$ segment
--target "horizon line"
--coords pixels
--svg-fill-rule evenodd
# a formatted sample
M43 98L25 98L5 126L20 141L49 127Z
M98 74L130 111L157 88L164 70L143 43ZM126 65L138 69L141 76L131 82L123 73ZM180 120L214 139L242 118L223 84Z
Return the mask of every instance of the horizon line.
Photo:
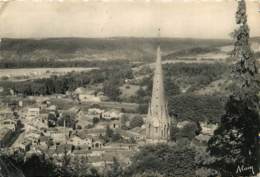
M158 39L158 37L154 36L148 36L144 37L138 36L106 36L102 37L80 36L60 36L54 37L56 36L52 36L50 37L0 37L0 40L7 39L32 39L36 40L51 39L70 39L68 38L75 39L105 39L128 38L145 39ZM186 39L197 40L195 39L204 40L233 40L233 38L232 37L226 38L208 38L184 37L172 37L160 36L160 39ZM250 38L260 38L260 36L250 36Z

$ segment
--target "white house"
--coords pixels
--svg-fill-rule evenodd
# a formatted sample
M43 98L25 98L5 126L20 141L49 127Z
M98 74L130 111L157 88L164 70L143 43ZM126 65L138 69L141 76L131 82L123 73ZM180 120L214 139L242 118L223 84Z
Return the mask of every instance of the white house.
M201 133L201 134L208 135L212 136L214 132L217 127L217 124L209 124L204 122L200 122L201 127L202 128Z
M17 123L16 121L9 119L7 119L5 120L0 123L4 126L2 127L5 127L13 131L15 131Z
M113 119L111 118L118 119L122 116L122 115L123 114L118 111L116 111L110 110L112 111L107 111L102 114L102 118L109 120Z
M38 118L40 114L40 108L28 108L27 115L26 115L28 119L31 119Z
M99 115L104 113L104 110L96 108L89 108L88 111L88 115L92 115L99 116Z

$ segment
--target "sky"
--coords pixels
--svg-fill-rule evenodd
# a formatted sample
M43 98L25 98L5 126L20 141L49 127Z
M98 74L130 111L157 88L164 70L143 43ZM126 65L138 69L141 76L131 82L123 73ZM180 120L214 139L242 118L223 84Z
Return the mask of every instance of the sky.
M109 37L120 36L143 37L156 37L158 28L160 28L162 37L200 38L229 38L229 34L235 29L235 15L237 4L235 0L176 0L168 2L158 0L153 2L137 1L132 2L126 1L116 1L104 2L76 0L64 0L61 2L57 0L37 0L31 1L22 0L18 1L13 1L4 7L0 13L0 37L25 38L67 37ZM260 1L247 1L248 22L250 27L250 36L260 36Z

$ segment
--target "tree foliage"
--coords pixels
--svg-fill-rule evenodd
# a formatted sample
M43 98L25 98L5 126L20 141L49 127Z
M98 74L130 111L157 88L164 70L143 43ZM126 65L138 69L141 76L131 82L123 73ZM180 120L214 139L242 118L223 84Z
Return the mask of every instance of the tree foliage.
M113 162L110 169L106 171L106 174L105 172L104 177L124 177L122 176L123 174L123 170L120 164L116 158L114 156L113 158Z
M126 61L119 61L115 62L111 61L101 65L99 70L94 70L87 72L71 72L65 75L61 76L52 75L50 78L46 78L30 80L20 81L1 81L1 86L7 91L11 89L17 94L23 94L24 96L35 95L43 95L60 94L64 94L68 91L73 91L79 87L83 87L89 84L104 83L103 88L104 94L108 96L112 100L116 100L118 101L120 93L119 87L124 83L125 79L131 79L133 76L131 65Z
M165 177L172 177L195 176L195 172L196 166L194 161L195 153L193 149L188 146L184 146L180 145L172 146L164 144L158 145L151 145L143 147L139 152L135 154L132 160L131 166L127 170L128 175L143 174L141 173L148 172L159 173Z
M236 14L236 23L238 27L233 33L234 43L234 49L232 53L232 56L236 59L236 63L233 71L233 75L239 88L242 89L238 94L241 96L244 94L248 94L249 90L247 90L248 88L252 89L256 87L257 82L255 76L257 73L256 61L251 50L249 40L250 39L249 32L249 28L247 24L246 4L245 0L242 0L238 2L238 8Z
M131 129L137 127L141 127L144 123L143 118L140 116L137 116L133 117L130 121L129 129L130 128Z
M236 22L238 26L233 35L234 39L234 50L232 55L237 62L236 63L233 72L234 81L237 86L228 100L225 107L225 113L221 119L220 125L214 133L214 136L208 141L208 151L213 159L208 165L208 167L216 170L224 177L236 176L240 175L246 176L255 175L260 168L256 166L259 162L259 152L258 133L260 129L259 110L259 101L257 95L258 82L255 77L257 73L257 70L254 57L249 44L249 28L247 24L246 5L245 0L240 0L238 3L238 9L236 13ZM238 171L238 168L243 166L252 168L255 170L246 170Z
M189 123L185 125L181 128L176 127L172 127L171 135L171 139L175 141L180 139L185 138L189 139L191 141L194 137L200 133L201 129L200 124L197 122L189 122Z
M18 168L21 169L25 177L58 177L59 175L59 167L51 160L53 159L48 158L43 154L33 154L25 159L25 154L21 153L16 153L11 155L10 154L7 158Z

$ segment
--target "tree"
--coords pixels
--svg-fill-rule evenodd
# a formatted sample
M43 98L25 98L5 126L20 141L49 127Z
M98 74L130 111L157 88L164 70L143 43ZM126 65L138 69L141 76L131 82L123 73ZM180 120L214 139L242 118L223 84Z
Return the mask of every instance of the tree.
M22 171L21 169L20 171L19 166L17 169L17 166L12 163L9 158L1 155L0 158L0 176L3 177L24 177L24 175Z
M175 126L172 127L171 135L171 139L176 141L177 140L184 138L186 138L190 140L192 140L195 136L199 134L201 130L201 128L198 122L189 122L189 123L183 126L183 128L179 128Z
M238 9L236 13L236 22L239 28L235 30L232 35L233 35L234 41L234 49L232 52L232 57L236 59L236 64L234 65L233 72L233 77L234 79L238 89L233 91L236 93L234 95L240 98L243 96L245 97L246 95L250 93L254 95L255 95L256 89L259 89L259 81L257 81L256 77L255 77L258 71L257 70L255 56L254 58L253 53L251 50L249 42L249 28L247 24L247 22L246 5L245 0L242 0L238 2Z
M108 124L106 127L106 136L110 138L111 138L113 134L113 131L109 126Z
M140 174L136 174L132 177L163 177L163 175L162 175L157 172L144 172Z
M116 158L114 156L113 158L113 162L111 166L111 169L108 170L105 175L107 177L122 177L123 173L123 170L120 164Z
M67 144L65 144L64 152L61 160L61 165L60 172L59 172L61 177L64 177L73 176L73 170L71 164L71 156L69 154Z
M60 116L57 122L58 125L60 126L64 126L64 120L65 122L66 127L69 127L74 129L76 125L75 115L71 113L64 113L61 118Z
M134 116L130 122L130 127L129 128L131 129L137 127L141 127L144 123L143 118L140 116L135 116L135 118Z
M112 134L111 141L113 142L117 142L121 140L122 139L121 135L117 132L115 132Z
M102 135L101 138L103 138L105 142L116 142L122 140L122 139L121 135L117 132L113 131L109 126L108 124L106 127L106 130L104 138Z
M73 176L78 177L85 177L92 176L89 173L89 167L87 157L81 156L82 157L76 156L74 157L73 166Z
M195 176L196 165L194 161L195 156L195 152L192 147L180 145L171 146L166 144L159 144L157 145L148 145L141 148L139 152L134 155L131 160L132 162L130 166L126 171L126 176L133 176L137 174L150 173L159 173L165 177L172 177Z
M112 101L118 101L119 99L120 94L119 83L117 83L117 81L111 79L111 80L105 82L103 86L103 91L105 95L109 97Z
M228 100L225 107L225 113L221 119L220 125L214 133L214 136L208 141L208 151L212 159L212 161L206 165L210 168L214 169L220 173L222 177L239 176L237 175L244 176L255 175L258 170L257 163L259 155L257 151L259 149L258 138L258 133L260 129L259 114L259 103L257 95L257 91L259 88L259 84L255 77L257 73L256 63L249 45L249 28L247 24L246 5L245 0L240 0L238 3L238 9L236 13L236 22L238 26L238 29L234 31L233 35L234 41L234 49L231 56L237 60L232 74L234 83L237 85ZM243 167L251 167L255 170L247 170L239 171L239 169Z
M57 123L57 119L58 121L57 115L53 113L49 113L48 116L48 127L55 127Z
M93 125L97 124L100 120L99 118L95 117L92 119Z
M12 165L10 166L14 167L13 171L15 172L19 169L21 169L24 176L27 177L58 177L58 166L49 158L44 154L32 154L32 155L25 158L26 154L21 152L16 152L13 154L11 154L4 158L9 160L5 161L6 165L9 166L11 162ZM17 173L16 177L20 176Z
M47 159L46 159L44 155L39 155L41 156L36 155L32 155L27 161L24 165L23 168L24 173L26 177L33 177L37 176L39 177L54 176L58 176L57 173L57 167L51 162Z
M126 130L128 129L127 123L129 120L128 116L127 116L124 114L123 114L120 120L121 122L121 129Z

